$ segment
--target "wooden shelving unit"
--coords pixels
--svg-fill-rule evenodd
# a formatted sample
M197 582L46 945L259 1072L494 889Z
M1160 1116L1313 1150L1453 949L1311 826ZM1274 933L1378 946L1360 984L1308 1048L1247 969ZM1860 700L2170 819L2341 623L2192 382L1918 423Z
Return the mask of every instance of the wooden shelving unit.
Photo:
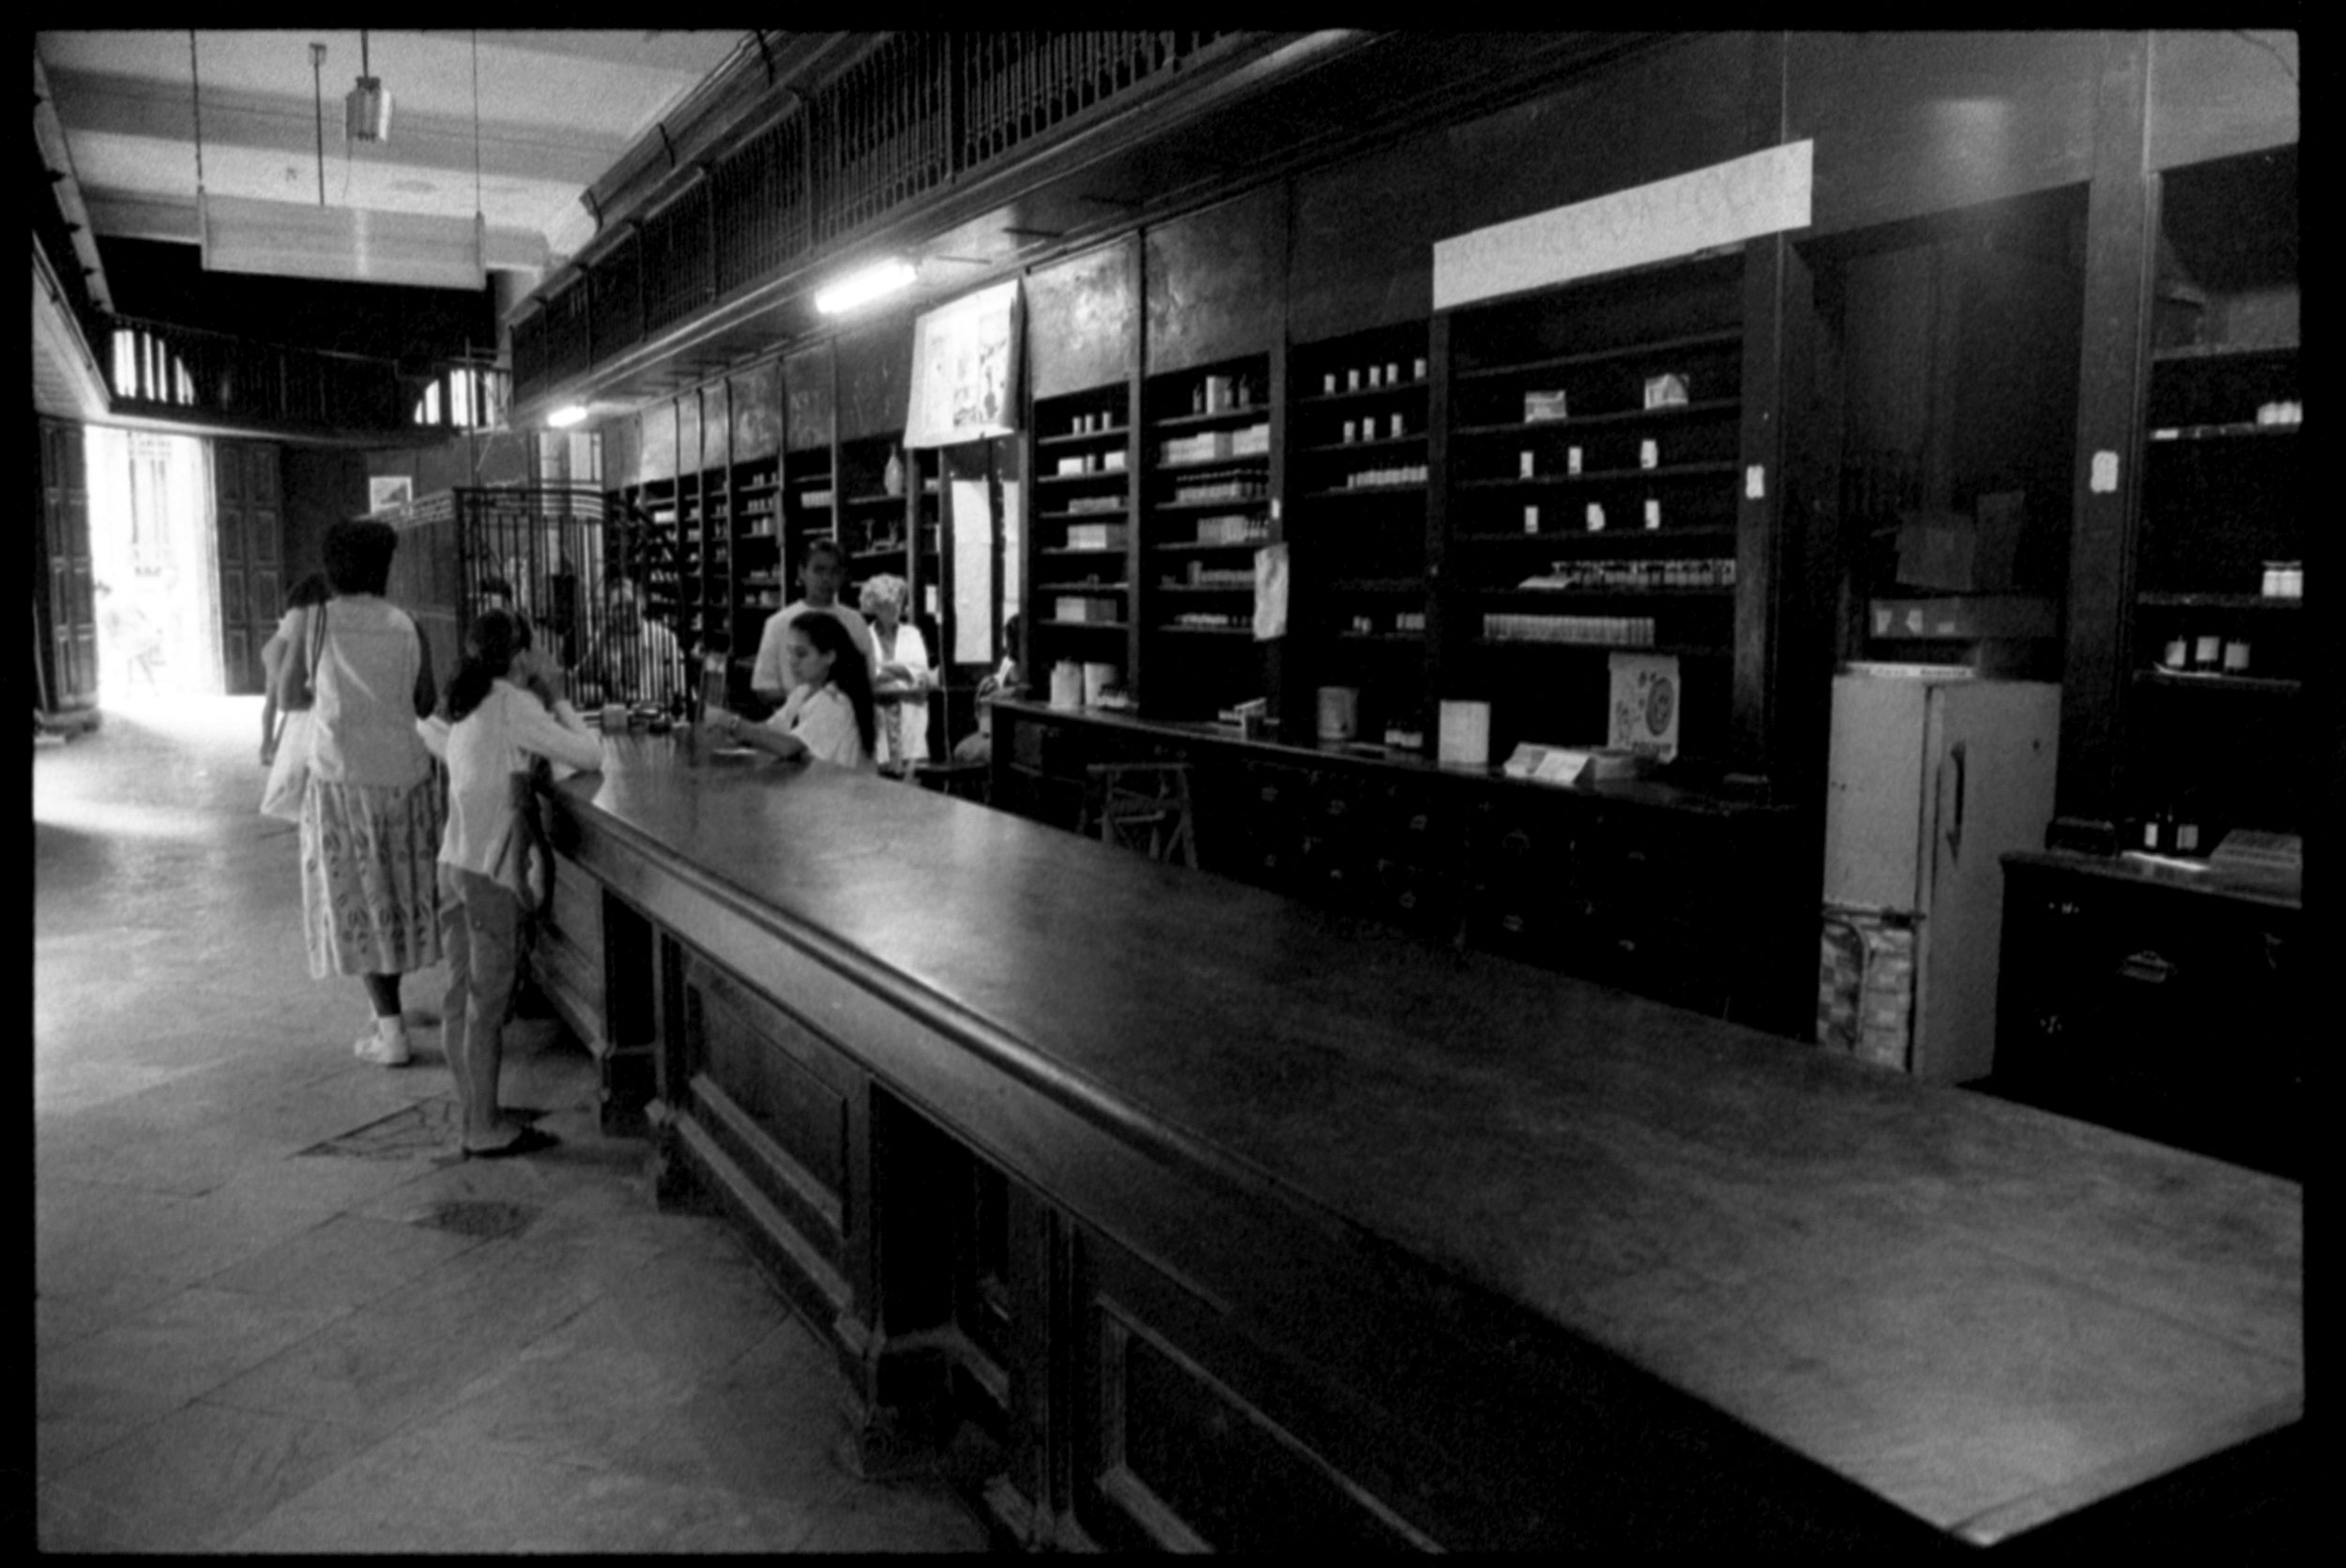
M1286 532L1292 551L1293 618L1302 650L1294 677L1304 685L1346 687L1358 692L1358 733L1379 739L1390 729L1429 733L1431 709L1426 632L1430 591L1426 570L1432 369L1422 320L1292 348L1289 355ZM1291 702L1287 709L1300 718L1310 708Z
M1744 260L1736 255L1690 262L1456 312L1449 319L1447 432L1435 480L1442 488L1440 694L1490 699L1496 749L1522 739L1580 744L1601 739L1613 652L1665 654L1682 659L1682 753L1725 754L1735 637L1738 476L1741 464ZM1509 632L1508 617L1534 617L1571 640ZM1688 580L1668 589L1649 580L1668 573Z
M1025 600L1029 686L1046 691L1050 669L1059 661L1114 664L1129 678L1135 665L1135 562L1138 447L1128 385L1121 383L1036 401L1028 469L1033 510L1029 543L1031 573Z
M2265 592L2268 571L2283 562L2301 570L2307 548L2301 426L2303 374L2298 341L2297 158L2293 148L2170 171L2160 177L2158 272L2152 284L2156 332L2144 386L2141 496L2135 541L2129 657L2135 678L2125 684L2119 806L2124 847L2142 847L2162 836L2161 823L2190 819L2206 848L2232 827L2303 832L2315 791L2306 774L2304 680L2312 656L2302 600Z
M1203 719L1244 700L1266 696L1264 665L1252 646L1255 553L1278 536L1272 523L1271 357L1258 355L1151 377L1144 384L1141 463L1144 466L1135 601L1140 659L1149 673L1138 693L1145 713L1166 719ZM1150 644L1171 640L1152 656Z

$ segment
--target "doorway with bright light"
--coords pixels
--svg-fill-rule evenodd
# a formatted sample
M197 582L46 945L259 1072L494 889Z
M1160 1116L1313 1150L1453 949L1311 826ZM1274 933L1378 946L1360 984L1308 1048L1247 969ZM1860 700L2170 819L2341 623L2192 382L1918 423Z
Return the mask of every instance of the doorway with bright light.
M88 426L84 434L101 704L111 706L182 695L216 695L224 692L209 444L198 437Z

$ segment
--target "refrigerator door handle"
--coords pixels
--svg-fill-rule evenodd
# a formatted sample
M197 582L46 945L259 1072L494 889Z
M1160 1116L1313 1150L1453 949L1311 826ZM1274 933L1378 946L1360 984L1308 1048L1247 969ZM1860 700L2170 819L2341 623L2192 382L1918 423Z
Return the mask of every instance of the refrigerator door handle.
M1944 825L1944 835L1950 861L1959 864L1967 781L1966 743L1959 740L1949 746L1935 782L1938 798L1936 804L1938 820ZM1948 812L1945 798L1946 773L1951 765L1955 775L1955 800L1952 814Z

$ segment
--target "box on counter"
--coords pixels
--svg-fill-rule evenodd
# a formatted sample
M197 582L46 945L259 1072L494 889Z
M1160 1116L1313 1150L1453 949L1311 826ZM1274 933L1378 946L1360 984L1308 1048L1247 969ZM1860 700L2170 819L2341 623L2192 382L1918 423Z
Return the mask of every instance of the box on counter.
M1561 784L1591 783L1638 776L1644 769L1645 757L1626 748L1570 748L1524 742L1519 743L1501 769L1507 777Z
M1568 418L1568 399L1565 390L1527 390L1523 396L1523 419L1526 423L1561 420Z

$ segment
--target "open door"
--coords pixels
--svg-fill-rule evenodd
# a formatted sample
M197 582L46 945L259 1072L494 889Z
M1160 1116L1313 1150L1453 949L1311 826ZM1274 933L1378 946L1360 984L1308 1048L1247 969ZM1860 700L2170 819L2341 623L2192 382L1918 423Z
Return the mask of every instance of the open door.
M38 504L42 526L38 536L34 602L37 707L52 715L95 708L99 692L88 490L82 427L42 419L38 425Z
M260 693L265 677L260 654L282 615L282 519L280 482L280 449L275 444L220 440L212 443L224 689L230 694Z

